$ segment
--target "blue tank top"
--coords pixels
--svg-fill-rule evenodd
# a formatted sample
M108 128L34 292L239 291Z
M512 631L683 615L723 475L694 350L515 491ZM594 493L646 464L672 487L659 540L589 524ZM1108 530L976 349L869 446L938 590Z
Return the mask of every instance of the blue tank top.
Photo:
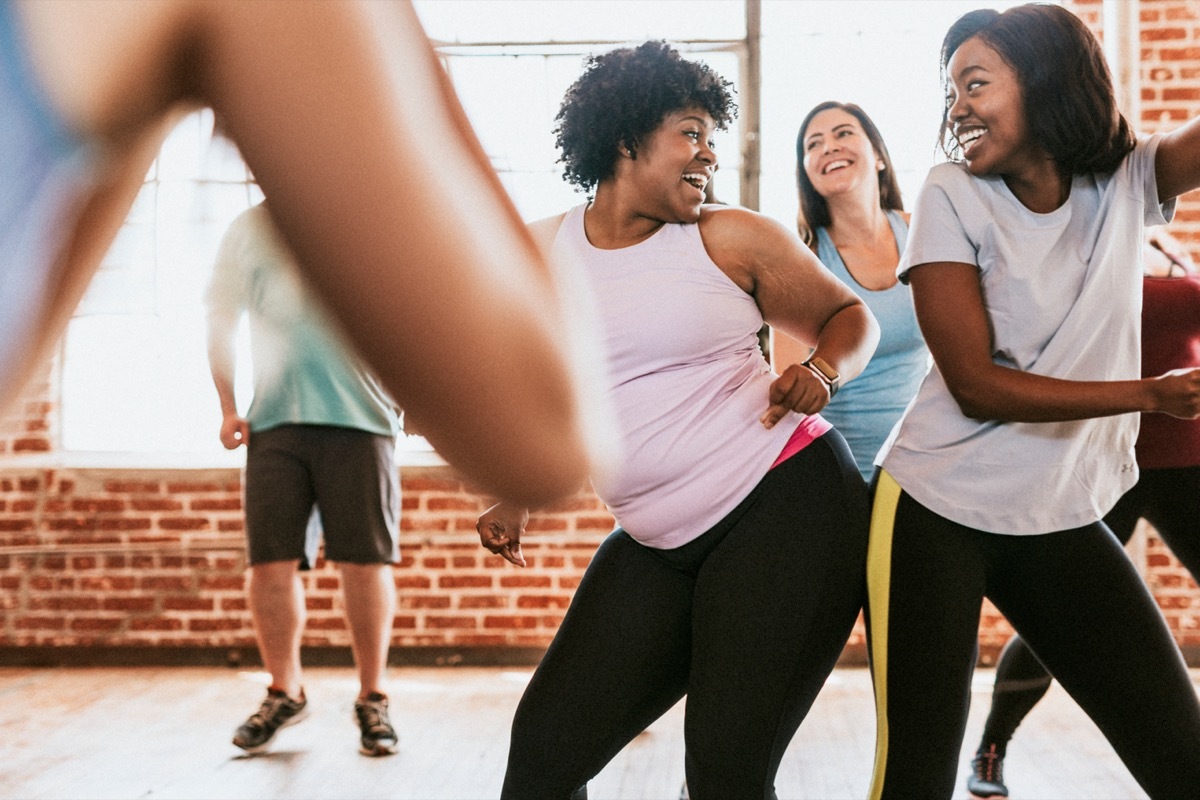
M46 307L51 271L67 240L65 235L86 187L93 183L97 158L92 148L76 136L50 105L34 74L13 4L0 0L0 381L10 382L19 361L25 354Z
M875 456L914 395L929 367L929 354L917 323L910 288L899 282L887 289L876 291L863 287L850 275L826 228L817 228L817 256L827 268L861 297L875 316L881 329L881 338L874 355L863 372L843 387L821 414L839 430L848 442L864 480L870 480ZM908 227L900 213L888 209L887 216L900 254L905 250Z

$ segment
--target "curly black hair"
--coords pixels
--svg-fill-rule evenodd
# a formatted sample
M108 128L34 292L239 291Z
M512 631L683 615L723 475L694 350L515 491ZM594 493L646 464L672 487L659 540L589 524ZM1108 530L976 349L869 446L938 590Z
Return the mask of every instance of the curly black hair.
M639 143L672 112L693 107L702 109L711 116L718 129L723 131L737 114L730 83L704 64L685 59L664 41L651 41L632 48L622 48L589 57L583 74L567 91L557 116L554 132L561 155L558 161L565 166L564 179L587 192L614 173L618 146L626 147L635 159Z

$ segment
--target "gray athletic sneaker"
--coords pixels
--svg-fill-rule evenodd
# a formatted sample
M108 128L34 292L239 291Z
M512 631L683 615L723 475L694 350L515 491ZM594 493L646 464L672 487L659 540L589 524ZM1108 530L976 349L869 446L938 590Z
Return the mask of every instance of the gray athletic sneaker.
M361 733L360 750L363 754L370 756L381 756L397 753L398 737L390 721L388 713L388 697L380 692L372 692L364 699L356 700L354 707L354 714Z
M302 690L300 700L292 700L282 689L268 688L267 695L257 712L250 716L237 730L232 740L233 744L249 753L259 753L265 750L279 729L302 720L307 716L307 700Z

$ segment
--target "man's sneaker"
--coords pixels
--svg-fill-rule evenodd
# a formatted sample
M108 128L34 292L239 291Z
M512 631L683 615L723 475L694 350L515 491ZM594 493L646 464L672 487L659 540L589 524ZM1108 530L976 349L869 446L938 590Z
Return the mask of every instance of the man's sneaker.
M264 750L280 728L300 721L307 716L307 701L302 690L300 700L293 700L281 689L270 687L265 698L257 712L250 716L237 730L233 738L233 744L249 753L258 753Z
M354 707L354 713L361 732L360 751L367 756L379 756L393 754L397 751L398 737L389 719L388 710L388 698L382 693L372 692L364 699L356 700Z
M993 743L978 750L972 762L972 773L968 780L967 788L970 796L976 800L995 800L1008 797L1008 790L1003 781L1003 766L1004 754L998 751L997 745Z

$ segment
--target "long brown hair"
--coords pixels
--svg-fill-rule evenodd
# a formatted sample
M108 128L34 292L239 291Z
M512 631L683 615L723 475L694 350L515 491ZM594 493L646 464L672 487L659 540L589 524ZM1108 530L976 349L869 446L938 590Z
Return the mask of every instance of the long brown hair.
M903 202L890 155L877 127L863 109L856 104L833 101L825 101L812 108L804 118L799 128L796 142L797 164L796 171L800 205L797 221L798 232L805 242L811 246L817 228L830 226L832 222L827 202L815 189L804 168L804 140L807 129L814 117L821 112L832 109L838 109L853 115L859 122L883 166L878 175L881 209L903 211Z

